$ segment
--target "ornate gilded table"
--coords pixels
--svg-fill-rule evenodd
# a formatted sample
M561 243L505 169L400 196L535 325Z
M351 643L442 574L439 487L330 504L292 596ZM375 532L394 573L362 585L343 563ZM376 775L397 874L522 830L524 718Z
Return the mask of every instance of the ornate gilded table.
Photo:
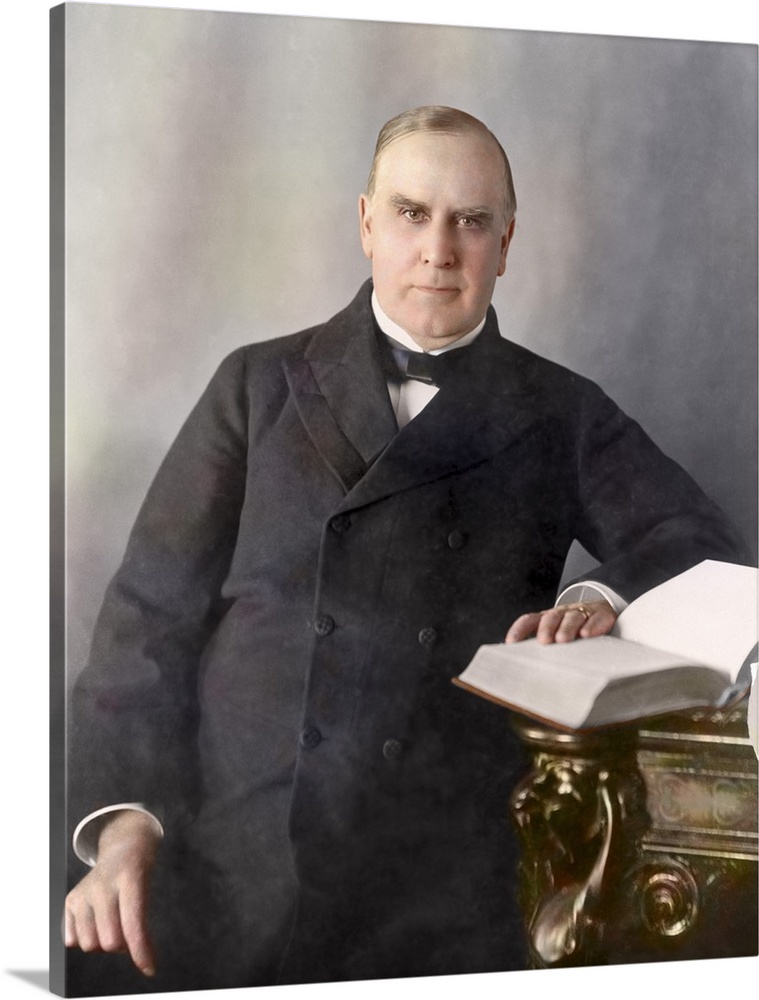
M745 702L727 711L682 713L584 734L562 732L517 716L514 722L532 756L533 768L513 795L512 807L522 840L521 895L534 966L542 967L757 955L757 864L759 857L757 827L757 758L747 736Z

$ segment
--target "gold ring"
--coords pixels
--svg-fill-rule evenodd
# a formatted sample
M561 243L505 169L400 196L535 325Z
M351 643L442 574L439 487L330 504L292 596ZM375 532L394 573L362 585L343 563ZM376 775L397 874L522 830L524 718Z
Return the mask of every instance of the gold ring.
M580 604L574 609L583 614L586 621L590 618L591 614L584 606L585 605Z

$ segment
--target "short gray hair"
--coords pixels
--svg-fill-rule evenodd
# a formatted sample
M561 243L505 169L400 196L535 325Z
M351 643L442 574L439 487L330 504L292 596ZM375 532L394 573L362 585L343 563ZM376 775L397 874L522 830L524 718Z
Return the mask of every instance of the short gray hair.
M432 105L418 107L404 111L390 119L379 132L367 184L367 194L371 197L374 192L378 165L381 155L390 144L405 136L420 132L451 134L463 134L469 132L474 132L487 137L495 144L501 155L504 167L504 215L507 222L515 216L517 205L510 163L504 150L497 138L484 123L475 117L461 110L449 107Z

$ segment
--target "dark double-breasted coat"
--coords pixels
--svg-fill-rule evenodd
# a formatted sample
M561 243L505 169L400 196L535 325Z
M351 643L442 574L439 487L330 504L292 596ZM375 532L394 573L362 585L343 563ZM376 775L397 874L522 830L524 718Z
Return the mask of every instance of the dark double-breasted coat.
M594 577L630 598L706 557L741 559L740 544L716 507L593 383L500 338L493 310L452 383L445 385L422 413L398 432L380 362L367 283L350 306L328 322L296 335L239 349L224 361L184 427L150 490L100 615L90 663L79 680L75 764L83 762L81 808L138 800L161 812L170 838L182 840L194 859L189 878L201 882L214 944L206 966L215 985L491 970L520 966L525 957L514 891L516 852L508 814L508 795L524 765L507 713L451 685L480 643L499 641L515 616L552 605L568 548L575 537L602 562Z

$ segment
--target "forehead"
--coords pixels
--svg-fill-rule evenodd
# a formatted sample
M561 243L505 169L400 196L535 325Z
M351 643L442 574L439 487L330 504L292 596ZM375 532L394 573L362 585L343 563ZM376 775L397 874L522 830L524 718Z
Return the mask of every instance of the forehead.
M504 196L505 186L505 171L501 155L495 143L485 135L474 132L452 134L417 132L396 140L383 151L377 165L375 189L384 195L401 194L427 201L434 196L450 198L462 204L500 204Z

